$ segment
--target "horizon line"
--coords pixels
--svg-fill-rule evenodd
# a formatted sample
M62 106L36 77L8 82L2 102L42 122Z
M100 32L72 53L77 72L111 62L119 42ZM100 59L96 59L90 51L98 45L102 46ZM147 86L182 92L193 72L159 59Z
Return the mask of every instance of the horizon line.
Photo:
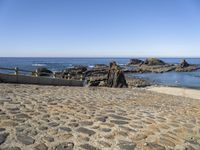
M198 58L196 59L200 58L200 56L186 56L188 57L182 56L0 56L0 58Z

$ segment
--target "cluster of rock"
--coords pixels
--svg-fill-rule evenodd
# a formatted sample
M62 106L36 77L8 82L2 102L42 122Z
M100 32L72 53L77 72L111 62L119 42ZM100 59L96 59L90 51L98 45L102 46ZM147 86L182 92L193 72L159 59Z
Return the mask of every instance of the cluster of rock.
M200 66L194 65L189 64L185 59L182 60L180 64L170 64L166 63L163 61L159 59L155 58L148 58L144 61L137 59L131 59L129 63L126 65L129 67L134 67L134 69L125 69L124 71L127 73L144 73L149 72L160 73L172 71L181 72L188 72L193 71L199 69L200 69Z
M62 71L61 73L61 77L67 79L79 79L77 80L82 79L83 79L83 75L86 70L87 72L87 67L85 66L76 66L72 68L68 68Z
M116 62L111 62L109 68L107 65L101 64L96 64L93 69L89 69L85 66L76 66L72 68L68 68L64 70L61 72L56 72L54 76L58 78L71 79L82 80L86 80L88 86L99 86L116 87L120 88L124 87L128 87L127 83L126 82L125 76L122 70L117 64ZM42 76L52 76L53 74L53 72L52 72L46 68L40 68L38 69L32 73L33 75Z
M109 66L110 67L102 65L97 67L96 65L95 68L87 72L88 81L88 85L91 86L101 86L114 87L119 88L128 87L128 85L126 81L125 76L122 70L117 64L116 62L111 62Z
M40 68L33 72L33 75L42 76L53 76L59 78L70 79L81 80L85 80L88 86L97 86L118 87L128 87L129 83L130 87L142 87L150 85L149 82L146 81L142 79L135 78L129 79L129 80L128 85L124 73L145 73L149 72L160 73L172 71L181 72L186 72L193 71L199 69L200 69L200 66L194 65L189 64L186 60L183 59L180 64L169 64L159 59L155 58L148 58L145 60L135 59L131 59L127 66L123 67L119 66L116 62L111 62L109 66L104 64L96 64L93 68L89 68L86 66L75 66L71 68L67 68L61 72L54 73L46 68Z
M50 76L48 77L53 76L53 72L52 71L47 69L48 68L42 68L44 67L36 69L33 73L32 71L32 75L37 76Z

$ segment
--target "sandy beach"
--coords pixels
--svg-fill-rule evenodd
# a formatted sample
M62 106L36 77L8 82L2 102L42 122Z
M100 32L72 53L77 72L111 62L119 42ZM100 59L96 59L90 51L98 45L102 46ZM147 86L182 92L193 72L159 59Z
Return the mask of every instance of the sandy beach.
M88 150L111 150L153 150L158 150L173 149L182 150L186 149L191 150L196 149L200 149L200 100L194 98L183 97L182 93L178 96L172 95L170 89L163 91L170 91L166 94L155 92L160 90L138 89L124 88L124 89L92 87L64 87L48 86L28 85L0 84L0 150L27 150L31 149L40 150L75 150L79 149ZM191 92L186 90L187 94Z
M157 87L151 86L153 87L148 88L148 90L153 91L160 93L168 94L171 95L180 96L188 98L199 99L200 101L200 90L196 89L183 88L173 87Z

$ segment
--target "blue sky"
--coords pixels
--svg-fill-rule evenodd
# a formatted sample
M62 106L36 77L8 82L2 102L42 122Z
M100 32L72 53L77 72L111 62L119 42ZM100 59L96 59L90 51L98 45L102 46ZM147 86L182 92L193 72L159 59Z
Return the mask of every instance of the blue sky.
M121 57L144 57L148 56L153 57L200 57L200 0L0 0L0 56L12 56L16 57L20 56L45 57L100 57L104 56Z

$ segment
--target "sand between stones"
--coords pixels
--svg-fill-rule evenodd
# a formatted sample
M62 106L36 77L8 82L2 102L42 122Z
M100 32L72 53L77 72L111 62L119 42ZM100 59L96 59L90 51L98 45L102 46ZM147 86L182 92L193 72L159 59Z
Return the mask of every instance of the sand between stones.
M200 101L184 97L163 94L143 89L126 89L104 88L91 88L69 87L43 86L29 85L0 84L0 149L7 149L12 148L17 150L34 149L48 149L52 150L67 149L84 149L88 150L99 149L127 149L125 150L134 149L187 149L200 149Z

